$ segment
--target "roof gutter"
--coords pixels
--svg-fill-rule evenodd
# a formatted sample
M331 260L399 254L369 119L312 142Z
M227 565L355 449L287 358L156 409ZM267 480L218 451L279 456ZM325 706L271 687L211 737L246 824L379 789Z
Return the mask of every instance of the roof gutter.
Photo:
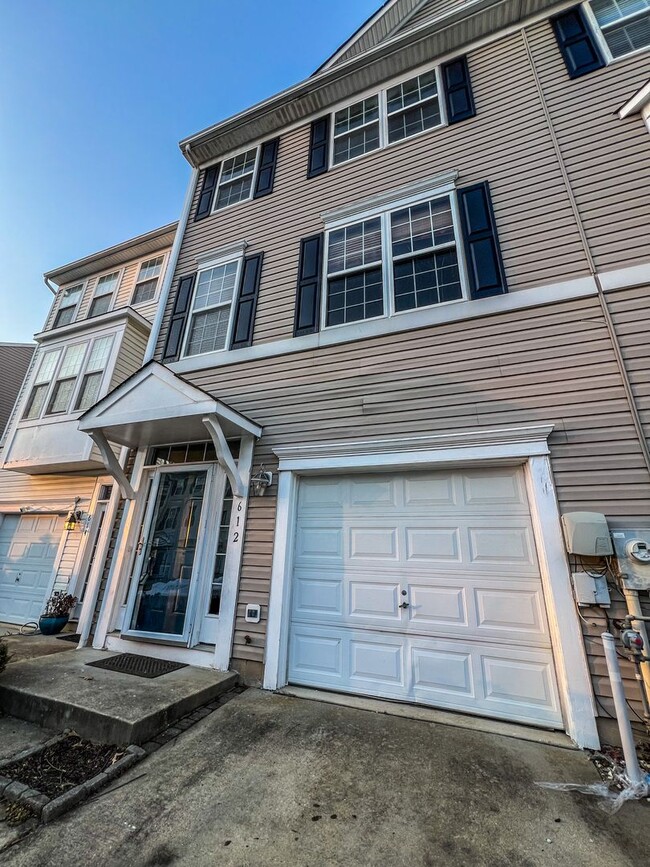
M44 282L47 288L51 291L53 295L56 295L58 290L51 284L47 276L44 273L43 278Z
M156 313L143 359L142 366L153 359L159 335L161 330L181 246L188 220L194 193L200 169L193 167L186 193L181 216L177 227L164 278ZM190 161L189 155L186 150L186 158ZM189 150L189 145L185 147Z

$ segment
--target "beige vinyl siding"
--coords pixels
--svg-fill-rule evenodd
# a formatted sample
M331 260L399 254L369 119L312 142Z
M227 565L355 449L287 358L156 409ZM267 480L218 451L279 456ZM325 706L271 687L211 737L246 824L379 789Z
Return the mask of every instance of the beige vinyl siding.
M131 324L128 324L123 335L112 377L106 392L111 391L138 370L141 366L148 339L148 333L143 332Z
M593 297L410 332L407 351L401 334L186 375L190 379L264 426L264 434L256 449L255 462L275 470L274 446L344 439L394 437L551 422L556 426L551 438L553 468L561 510L595 510L617 519L640 520L650 508L650 479L644 464L598 300ZM275 505L274 488L263 498L251 498L245 540L233 658L262 661L273 542ZM643 291L628 297L626 293L611 293L616 302L624 303L626 316L644 309ZM244 623L243 613L249 601L264 605L261 625ZM644 397L646 409L650 413L650 397Z
M13 394L12 404L8 413L4 427L0 423L0 460L2 456L2 449L5 444L6 439L10 427L16 417L23 398L25 394L27 385L30 379L32 371L36 362L37 354L37 347L34 347L28 364L26 368L21 382Z
M0 440L10 417L16 400L21 388L35 349L35 345L21 344L0 343Z
M588 268L520 34L515 34L470 53L469 61L478 114L474 119L450 127L437 129L339 166L317 178L306 180L309 125L289 131L281 140L273 195L236 205L198 222L193 221L201 178L195 196L172 287L172 302L176 293L180 275L195 272L197 255L232 242L247 240L247 253L263 250L265 255L253 340L257 344L292 336L300 239L323 229L321 213L455 168L460 172L459 186L489 180L501 246L510 291L586 275ZM171 304L166 311L162 340L166 334Z
M620 59L609 66L574 80L569 79L549 21L543 21L527 29L528 38L574 193L597 269L606 270L648 261L650 254L650 152L648 131L638 114L621 122L616 111L647 82L650 73L650 56L644 53Z
M88 512L96 481L96 477L68 475L29 475L15 472L0 470L0 513L15 513L22 507L56 511L65 516L73 504L75 497L81 498L78 506L84 513ZM65 533L65 545L60 557L55 562L56 571L54 589L58 590L67 589L71 578L76 576L77 562L80 545L84 536L80 527Z

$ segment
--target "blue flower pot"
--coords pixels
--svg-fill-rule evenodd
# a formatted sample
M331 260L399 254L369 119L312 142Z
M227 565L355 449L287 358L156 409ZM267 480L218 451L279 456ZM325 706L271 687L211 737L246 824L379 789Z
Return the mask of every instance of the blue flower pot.
M56 617L52 616L41 616L39 619L39 626L40 630L43 635L55 635L61 632L68 622L69 618L69 615Z

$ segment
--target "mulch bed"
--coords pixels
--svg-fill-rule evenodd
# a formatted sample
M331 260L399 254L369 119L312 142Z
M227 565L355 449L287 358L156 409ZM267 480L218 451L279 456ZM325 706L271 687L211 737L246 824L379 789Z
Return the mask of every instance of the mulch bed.
M72 788L92 778L106 769L124 755L124 751L112 745L95 744L71 733L63 739L45 748L38 753L21 760L3 769L3 773L44 794L51 798L55 798Z
M622 749L615 746L604 744L599 752L595 753L590 757L604 782L612 784L613 788L621 789L620 773L625 767L625 761ZM637 754L641 771L650 774L650 744L646 743L637 744Z

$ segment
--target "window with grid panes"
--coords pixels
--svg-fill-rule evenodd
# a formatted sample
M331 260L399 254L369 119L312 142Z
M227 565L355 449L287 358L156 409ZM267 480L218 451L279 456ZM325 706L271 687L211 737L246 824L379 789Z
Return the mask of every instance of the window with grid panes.
M374 96L335 112L334 117L333 161L336 165L380 147L380 127L379 96Z
M102 276L98 280L93 299L90 306L88 317L94 317L100 315L109 311L117 285L119 277L119 271L114 273Z
M199 272L192 301L188 333L184 355L191 356L226 348L232 305L235 292L239 267L239 260L234 260Z
M590 6L604 39L613 58L619 57L650 46L650 0L590 0Z
M76 410L86 410L98 400L100 389L114 339L111 335L99 338L94 341L86 366L75 407Z
M48 390L58 362L61 353L61 349L55 349L45 352L41 359L27 403L23 418L27 420L39 418L43 411Z
M257 160L258 148L254 148L224 161L220 172L215 205L215 210L220 209L247 199L251 197Z
M54 319L53 328L61 327L69 324L73 321L82 295L83 285L79 284L68 288L64 290L59 304L59 308Z
M63 360L59 367L47 408L47 414L62 414L68 412L72 396L76 385L77 377L80 371L88 343L81 343L66 347Z
M381 221L378 217L331 231L328 236L327 269L326 326L332 326L372 318L383 315L383 286Z
M428 72L388 89L387 94L388 142L395 142L441 124L441 115L435 70Z
M141 263L134 291L132 303L137 304L152 300L155 296L164 257L160 256Z
M217 548L215 558L215 563L212 580L208 613L212 615L219 615L222 592L229 533L233 502L233 497L230 483L226 482L222 511L219 524Z

